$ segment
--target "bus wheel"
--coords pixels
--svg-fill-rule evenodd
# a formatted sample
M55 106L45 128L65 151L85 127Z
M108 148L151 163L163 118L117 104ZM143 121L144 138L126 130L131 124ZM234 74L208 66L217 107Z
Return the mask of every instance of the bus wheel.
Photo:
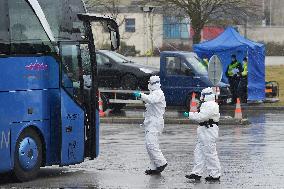
M36 177L39 171L42 161L42 143L40 138L36 131L34 129L28 128L23 131L19 137L17 141L16 146L14 158L14 174L17 180L21 182L27 181L32 179Z

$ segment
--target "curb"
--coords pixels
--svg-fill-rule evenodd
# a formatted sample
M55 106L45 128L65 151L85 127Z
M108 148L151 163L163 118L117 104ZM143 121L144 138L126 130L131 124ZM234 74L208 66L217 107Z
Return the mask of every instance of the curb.
M144 119L145 118L136 117L138 118L131 118L113 117L109 117L105 118L100 118L100 123L115 124L139 124L143 123ZM220 119L219 124L222 125L244 125L242 126L248 125L251 123L246 119L239 120L231 118L226 118L224 119ZM165 124L199 124L196 122L192 121L188 119L180 118L166 118L165 120Z
M263 111L284 111L284 106L261 106L253 105L255 106L243 105L241 103L241 107L243 111L256 111L254 110ZM220 109L220 111L229 110L234 110L235 108L235 106L221 106Z
M241 104L241 106L242 110L247 111L256 111L254 110L263 111L284 111L284 106L269 106L257 105L253 105ZM220 112L227 111L229 110L234 111L235 109L235 105L226 105L222 106L221 104L220 108ZM169 110L177 110L186 111L186 108L182 106L170 106L166 108ZM125 108L126 110L133 109L145 109L145 106L141 106L143 105L139 106L126 106Z

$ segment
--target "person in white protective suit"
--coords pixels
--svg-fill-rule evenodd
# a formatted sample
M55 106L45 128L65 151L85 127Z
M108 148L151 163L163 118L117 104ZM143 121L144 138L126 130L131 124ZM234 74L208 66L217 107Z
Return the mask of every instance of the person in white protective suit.
M184 115L190 119L199 122L199 125L197 129L197 142L196 147L194 153L194 166L192 171L190 175L186 175L186 178L191 179L200 180L205 169L206 168L209 174L204 180L211 181L219 181L221 174L221 168L216 148L216 141L218 137L218 130L219 132L218 124L220 116L219 109L219 105L215 101L215 95L213 92L212 88L206 88L202 90L200 100L203 101L200 108L200 112L185 112Z
M149 81L148 88L151 94L147 95L138 91L137 90L134 94L135 97L140 98L146 103L145 106L146 107L145 118L143 125L145 128L145 135L146 147L151 163L149 169L144 172L148 175L159 174L164 170L167 165L167 162L160 149L159 145L158 136L162 133L164 126L164 120L163 116L165 112L166 104L165 97L163 92L160 87L160 78L157 76L151 76Z

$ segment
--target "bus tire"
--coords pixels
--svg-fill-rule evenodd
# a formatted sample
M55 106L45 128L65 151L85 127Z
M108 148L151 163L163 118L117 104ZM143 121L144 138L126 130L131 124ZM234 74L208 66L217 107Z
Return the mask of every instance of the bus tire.
M13 170L15 178L17 179L17 181L23 182L36 178L40 169L40 167L42 163L42 157L43 151L42 146L42 142L39 135L34 129L30 128L28 128L23 131L20 135L16 143L16 147L14 157L14 170Z

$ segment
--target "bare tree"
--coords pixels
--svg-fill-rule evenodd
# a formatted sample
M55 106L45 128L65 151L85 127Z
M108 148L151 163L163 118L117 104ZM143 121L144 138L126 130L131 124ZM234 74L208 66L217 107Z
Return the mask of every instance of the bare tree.
M205 25L211 23L215 23L219 21L223 23L228 23L226 24L235 23L242 24L246 23L248 18L263 16L261 10L262 10L261 3L257 0L158 0L161 5L166 5L171 8L175 8L175 13L177 8L183 11L185 15L191 19L191 25L195 34L194 33L193 40L193 44L199 43L201 39L201 32Z
M103 14L107 14L114 18L118 23L119 26L123 24L125 20L125 18L119 19L118 17L121 12L120 11L121 9L119 8L123 5L129 5L131 2L131 0L86 0L86 2L87 6Z

